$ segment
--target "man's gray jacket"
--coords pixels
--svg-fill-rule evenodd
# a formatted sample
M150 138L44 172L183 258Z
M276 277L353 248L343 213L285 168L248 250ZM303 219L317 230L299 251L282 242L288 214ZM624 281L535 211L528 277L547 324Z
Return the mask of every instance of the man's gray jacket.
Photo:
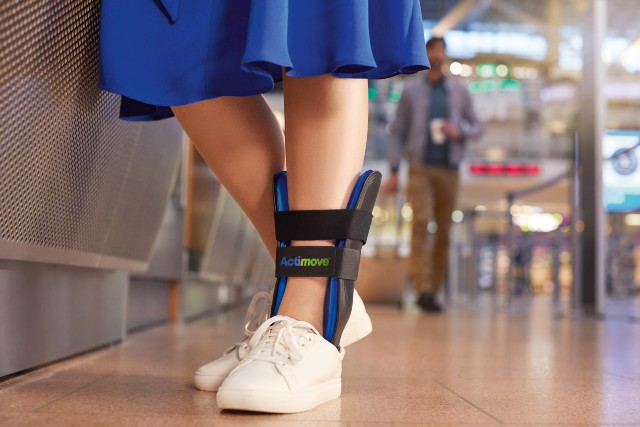
M389 127L390 135L388 151L388 158L392 170L397 170L402 156L408 157L409 163L423 163L429 128L429 104L431 87L422 73L407 82L403 90L395 117ZM451 166L457 166L464 157L466 142L470 139L479 138L484 131L484 126L478 119L473 106L471 96L466 86L457 79L450 77L446 77L444 83L448 98L448 121L461 130L464 136L462 140L449 142L449 162Z

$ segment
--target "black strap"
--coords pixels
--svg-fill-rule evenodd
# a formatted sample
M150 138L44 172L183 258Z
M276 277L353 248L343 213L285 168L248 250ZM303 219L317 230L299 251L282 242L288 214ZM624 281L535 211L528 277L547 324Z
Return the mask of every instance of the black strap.
M303 240L336 240L345 239L360 240L365 244L372 219L372 212L356 209L346 209L344 210L313 210L279 211L274 212L276 232L276 239L280 241Z
M289 247L278 247L276 254L276 277L333 277L350 280L357 280L360 260L360 251L355 249L343 248L337 248L333 246L293 246Z

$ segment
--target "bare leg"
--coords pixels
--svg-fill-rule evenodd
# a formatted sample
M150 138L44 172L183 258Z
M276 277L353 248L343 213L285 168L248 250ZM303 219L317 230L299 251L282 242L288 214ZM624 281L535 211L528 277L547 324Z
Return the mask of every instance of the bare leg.
M275 257L276 244L273 211L272 181L274 174L284 168L284 156L283 137L275 117L262 96L249 97L224 97L171 108L200 153L221 182L234 198L255 226L271 256Z
M359 79L344 79L326 75L316 77L304 78L284 77L286 139L286 149L289 203L291 210L329 209L340 209L346 207L351 191L360 174L363 164L366 143L368 119L367 94L367 81ZM309 322L321 331L323 316L323 303L328 278L289 278L285 293L278 313ZM329 241L294 241L291 245L334 245Z
M326 76L308 78L285 78L285 104L289 201L291 209L334 209L346 207L350 192L362 169L367 131L367 80L343 79ZM254 224L268 250L274 257L276 245L272 212L272 193L271 184L274 173L283 169L282 136L275 119L262 96L248 97L226 97L172 108L176 116L202 156ZM290 278L278 313L301 320L305 320L322 330L323 306L327 278ZM330 245L334 242L292 242L293 245ZM251 170L250 175L238 172Z

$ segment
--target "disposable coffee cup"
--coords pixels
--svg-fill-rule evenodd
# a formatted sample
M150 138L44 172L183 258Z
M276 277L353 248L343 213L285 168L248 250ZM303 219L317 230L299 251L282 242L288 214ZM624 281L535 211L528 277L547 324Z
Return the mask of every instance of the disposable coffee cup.
M432 142L437 145L445 144L446 137L443 131L443 128L446 121L440 118L430 120L430 127Z

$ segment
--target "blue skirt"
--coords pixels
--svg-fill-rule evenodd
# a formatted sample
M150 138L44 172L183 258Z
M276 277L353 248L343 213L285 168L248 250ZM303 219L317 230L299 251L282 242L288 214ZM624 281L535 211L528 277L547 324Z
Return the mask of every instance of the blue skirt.
M183 105L222 96L248 96L267 92L282 78L283 68L288 76L304 77L331 74L338 77L379 79L428 69L419 0L102 0L99 88L122 95L121 117L130 120L153 120L173 116L169 106Z

